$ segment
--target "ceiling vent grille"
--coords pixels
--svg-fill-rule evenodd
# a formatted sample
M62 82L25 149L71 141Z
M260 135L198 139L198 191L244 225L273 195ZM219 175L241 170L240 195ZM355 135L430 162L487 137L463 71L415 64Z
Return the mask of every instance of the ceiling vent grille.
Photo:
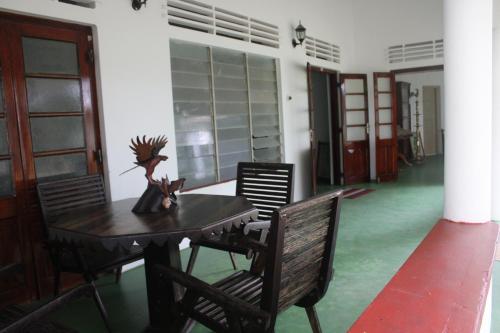
M313 37L307 36L305 42L305 49L308 56L340 64L340 47L337 45L323 41Z
M438 40L413 43L398 45L390 46L388 49L388 53L387 55L389 63L398 63L416 61L432 59L439 58L443 58L443 52L444 48L443 39Z
M279 48L279 28L275 25L220 8L192 0L167 0L167 13L169 25L216 35L223 37L234 39L267 46L275 48Z

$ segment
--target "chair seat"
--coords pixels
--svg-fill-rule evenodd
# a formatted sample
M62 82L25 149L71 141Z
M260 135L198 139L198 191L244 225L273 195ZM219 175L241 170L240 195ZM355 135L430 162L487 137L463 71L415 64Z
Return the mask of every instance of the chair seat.
M27 333L77 333L77 331L63 326L57 323L51 321L45 320L40 320L29 325L29 326L22 330L22 332ZM0 311L0 332L9 325L26 316L29 312L17 306L8 306Z
M113 251L106 250L100 243L93 243L91 244L87 244L83 247L79 249L86 263L91 271L96 272L115 268L140 259L143 257L143 251L140 246L134 245L128 250L119 247ZM78 265L78 263L72 252L68 250L64 250L61 254L60 261L60 265L63 270L77 273L81 273L81 269Z
M261 300L263 282L263 278L259 275L255 275L247 271L238 271L230 276L212 285L218 288L225 293L238 298L252 305L258 307ZM199 320L207 322L213 322L226 327L227 319L226 314L221 307L212 302L201 297L197 302L193 310L193 316Z

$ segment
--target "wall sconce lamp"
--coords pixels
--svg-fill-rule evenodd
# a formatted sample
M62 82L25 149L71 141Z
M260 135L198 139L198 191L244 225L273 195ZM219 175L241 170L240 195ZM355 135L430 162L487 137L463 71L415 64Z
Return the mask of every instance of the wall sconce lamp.
M300 21L299 20L299 24L295 29L295 34L296 32L297 41L294 37L292 40L292 44L294 48L299 45L302 45L306 37L306 28L302 25Z
M132 8L137 11L141 9L142 5L146 5L147 1L148 0L132 0Z

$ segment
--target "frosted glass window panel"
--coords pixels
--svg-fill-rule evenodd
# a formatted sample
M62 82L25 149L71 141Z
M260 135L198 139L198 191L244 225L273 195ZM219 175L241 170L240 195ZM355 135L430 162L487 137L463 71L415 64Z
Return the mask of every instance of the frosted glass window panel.
M249 109L248 108L248 104L246 103L216 103L216 107L217 113L218 116L227 115L244 115L248 116Z
M276 92L272 91L257 90L253 90L252 92L251 90L251 99L253 103L277 103L277 96Z
M390 78L380 77L378 78L377 79L378 91L381 92L387 92L391 91L390 83L391 84Z
M0 160L0 196L7 196L14 195L14 191L12 177L12 170L11 161L9 160Z
M210 73L210 65L207 57L207 61L203 61L190 59L186 59L172 58L171 61L171 67L173 72L178 72L197 73L201 75Z
M217 85L216 87L215 92L215 99L217 103L225 103L229 102L244 103L246 104L248 109L248 93L245 91L235 90L217 89Z
M366 122L366 115L365 111L347 111L346 114L346 125L364 125Z
M206 89L206 90L210 89L211 83L209 77L206 75L202 75L190 73L180 72L173 72L172 75L172 82L174 82L176 87L180 87L197 88Z
M235 78L246 78L246 72L244 66L232 65L217 63L213 63L214 76L219 76Z
M392 125L380 125L379 128L379 138L382 139L392 139Z
M222 115L217 117L217 127L219 130L223 129L227 129L236 128L245 129L249 130L249 119L248 114L241 115L235 114L237 115Z
M175 102L207 102L211 100L211 93L209 89L205 89L183 88L176 88L174 85L173 92L173 97Z
M78 75L79 73L77 47L75 43L51 40L26 37L22 37L25 71L27 73L65 74L74 75Z
M384 110L379 110L378 114L379 116L379 123L391 123L392 121L392 110L390 109L382 109Z
M253 80L252 80L251 79L250 84L251 90L254 91L262 90L263 91L276 92L277 90L276 82L274 81Z
M215 161L214 156L204 157L185 159L178 159L179 177L186 177L185 188L192 188L215 183L217 180Z
M260 149L268 147L270 148L273 147L280 147L280 137L278 136L272 136L274 137L270 137L256 138L254 140L254 145L255 149Z
M264 69L258 68L254 68L250 67L249 70L249 75L251 80L266 81L276 82L276 75L275 71L269 71Z
M364 126L357 126L355 127L347 127L346 129L347 133L346 138L347 136L347 141L364 141L366 138L366 130Z
M66 79L36 78L26 78L29 112L33 113L42 112L82 112L82 105L80 80Z
M185 118L188 120L193 117L211 117L212 113L212 103L209 101L202 102L174 102L174 111L175 117L181 119ZM185 125L189 125L187 122Z
M72 177L87 175L87 161L85 153L77 153L73 154L39 157L35 158L35 166L37 179L39 182L43 182Z
M253 120L253 126L257 127L266 126L279 126L279 116L278 116L275 111L275 114L269 115L256 114L252 114Z
M8 139L8 135L6 126L6 122L5 118L0 118L0 155L8 155L9 153Z
M176 130L176 138L177 146L190 146L207 145L214 144L214 140L213 131L204 130L202 131L188 131Z
M229 180L236 179L237 175L237 166L230 166L228 167L224 167L220 168L220 179L223 180Z
M247 90L247 84L246 80L239 78L215 77L215 83L214 81L215 86L219 88L219 89L236 90L244 91L246 94Z
M240 152L247 151L249 148L249 139L245 138L237 140L231 140L223 141L219 142L219 150L222 151L229 153L234 152Z
M254 127L253 130L253 136L254 138L258 138L272 136L280 136L279 127L271 126L267 126L269 127Z
M213 62L216 64L221 64L236 65L236 66L244 69L245 63L245 54L240 52L232 51L225 49L217 48L213 48L212 53Z
M258 149L254 151L254 154L256 162L280 162L281 158L281 153L280 148L269 148L267 149Z
M250 151L242 151L244 152L239 152L223 154L219 156L219 160L220 166L221 168L232 167L236 167L238 163L238 162L245 161L250 161L251 159L251 155Z
M276 104L252 104L252 114L253 116L257 115L268 114L278 114L278 105Z
M361 79L346 79L344 82L344 89L345 93L364 93L364 81Z
M192 158L201 157L214 156L215 154L215 148L213 144L212 145L208 145L186 146L178 146L177 149L177 155L179 159L188 159Z
M85 147L83 116L73 116L69 117L50 117L30 118L32 143L34 152L39 152L55 150L81 148Z
M209 62L209 50L207 47L193 44L176 41L170 41L170 52L171 58L186 59L196 60L200 61Z
M245 134L244 130L236 128L237 129L226 129L218 130L218 138L220 141L229 140L242 139L246 137L249 137L249 134L247 130Z
M249 54L248 57L248 63L249 67L254 67L264 69L271 71L275 71L275 61L273 58Z
M346 109L362 109L366 108L365 101L365 97L362 95L346 95L345 97Z
M384 108L385 107L391 107L392 103L391 95L389 94L379 94L378 97L378 107Z

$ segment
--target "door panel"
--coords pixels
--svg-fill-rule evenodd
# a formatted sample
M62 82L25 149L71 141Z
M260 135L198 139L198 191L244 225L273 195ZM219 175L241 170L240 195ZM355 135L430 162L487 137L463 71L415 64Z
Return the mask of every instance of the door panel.
M374 83L374 97L375 115L376 123L375 127L376 131L376 155L377 181L388 181L397 179L398 170L397 161L397 128L395 92L395 79L393 74L389 73L379 73L373 73Z
M365 74L341 74L340 79L342 98L341 98L343 126L343 161L344 181L345 185L370 181L370 175L369 143L368 130L369 129L368 116L367 78Z
M43 244L45 234L36 193L37 182L100 172L101 168L96 152L100 150L96 107L93 65L88 55L92 48L91 28L8 14L0 14L1 54L3 93L6 111L0 110L0 143L0 221L1 242L0 251L5 251L5 255L0 255L0 265L11 264L14 260L22 264L24 272L24 283L9 283L5 294L0 293L0 305L10 301L17 292L24 300L52 293L51 265ZM8 140L3 140L7 131Z
M307 81L308 97L309 119L309 129L310 151L311 170L312 190L312 195L316 195L318 190L317 187L317 156L318 156L317 152L318 150L317 141L314 128L315 120L315 109L313 91L312 66L307 62Z

